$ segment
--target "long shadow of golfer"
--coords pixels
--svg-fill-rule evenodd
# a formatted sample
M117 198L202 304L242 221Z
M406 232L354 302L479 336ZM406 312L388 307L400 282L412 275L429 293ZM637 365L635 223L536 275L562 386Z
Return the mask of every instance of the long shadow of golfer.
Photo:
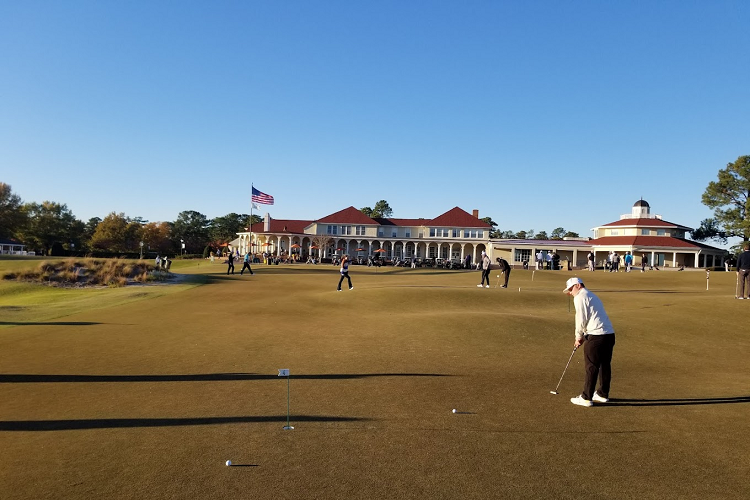
M64 322L60 321L40 322L32 322L10 321L0 321L0 325L26 326L27 325L50 326L83 326L98 325L103 323L95 322Z
M194 382L217 381L250 381L277 380L281 378L276 374L234 373L210 373L206 374L143 375L88 375L66 374L59 375L43 374L0 374L0 383L89 383L112 382ZM333 380L360 379L378 377L444 377L453 375L422 373L366 373L362 374L303 374L290 376L292 380Z
M739 397L703 398L675 399L659 399L655 400L637 399L616 399L610 398L609 402L602 406L672 406L695 405L729 404L740 403L750 403L750 396L743 396Z
M272 422L287 423L288 415L271 415L266 416L205 417L201 418L137 418L103 419L55 420L0 421L0 431L17 432L30 432L97 429L166 427L236 424L241 423L265 423ZM312 415L294 415L293 422L358 422L372 420L367 418Z

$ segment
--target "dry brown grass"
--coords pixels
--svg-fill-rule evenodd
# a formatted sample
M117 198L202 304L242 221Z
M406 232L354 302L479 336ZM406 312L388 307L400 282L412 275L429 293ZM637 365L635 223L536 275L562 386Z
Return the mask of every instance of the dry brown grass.
M69 259L58 261L43 261L35 269L10 272L4 274L1 279L41 283L59 286L98 286L121 287L131 282L143 283L168 279L171 273L145 262L135 262L116 259L92 259Z

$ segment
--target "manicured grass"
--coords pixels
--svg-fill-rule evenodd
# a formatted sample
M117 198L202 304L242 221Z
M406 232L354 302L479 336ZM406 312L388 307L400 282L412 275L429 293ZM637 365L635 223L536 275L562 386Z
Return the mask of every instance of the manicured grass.
M512 271L509 289L492 288L479 290L477 272L350 268L355 290L336 292L336 266L253 266L255 276L226 276L226 266L194 260L180 271L205 281L203 286L154 286L175 291L121 304L111 298L129 289L102 289L97 309L79 308L73 315L0 330L0 491L9 498L746 498L750 465L750 376L746 367L750 346L745 324L750 302L734 300L735 273L712 273L708 292L705 272L579 273L589 287L602 298L617 331L611 404L587 409L571 405L567 399L581 392L583 359L577 352L556 397L551 395L573 346L573 315L561 290L572 272ZM287 383L276 376L278 368L291 369L291 431L286 431ZM0 295L2 306L31 291ZM247 467L225 467L226 459Z

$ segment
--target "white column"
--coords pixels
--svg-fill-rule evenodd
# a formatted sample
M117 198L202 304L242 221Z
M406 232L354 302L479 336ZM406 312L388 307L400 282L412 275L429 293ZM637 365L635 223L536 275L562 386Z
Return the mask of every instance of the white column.
M694 267L697 268L698 268L699 262L699 252L695 252L694 257Z
M573 261L572 265L575 266L577 266L577 248L574 248L573 251Z
M673 252L673 257L672 261L673 263L673 267L678 267L677 264L677 252Z

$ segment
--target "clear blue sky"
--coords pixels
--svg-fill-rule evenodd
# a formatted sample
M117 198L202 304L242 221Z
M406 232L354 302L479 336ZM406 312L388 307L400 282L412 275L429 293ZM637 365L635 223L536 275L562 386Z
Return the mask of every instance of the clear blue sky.
M434 217L455 206L493 218L500 230L551 230L560 226L590 237L592 227L619 219L641 197L667 220L694 227L713 213L700 202L702 193L721 167L750 152L750 2L744 1L321 1L132 1L0 1L0 176L25 202L51 200L66 204L80 220L116 212L153 221L174 220L181 210L195 210L209 217L250 212L250 184L275 197L276 205L262 208L276 218L316 219L352 205L359 208L387 199L397 218Z

